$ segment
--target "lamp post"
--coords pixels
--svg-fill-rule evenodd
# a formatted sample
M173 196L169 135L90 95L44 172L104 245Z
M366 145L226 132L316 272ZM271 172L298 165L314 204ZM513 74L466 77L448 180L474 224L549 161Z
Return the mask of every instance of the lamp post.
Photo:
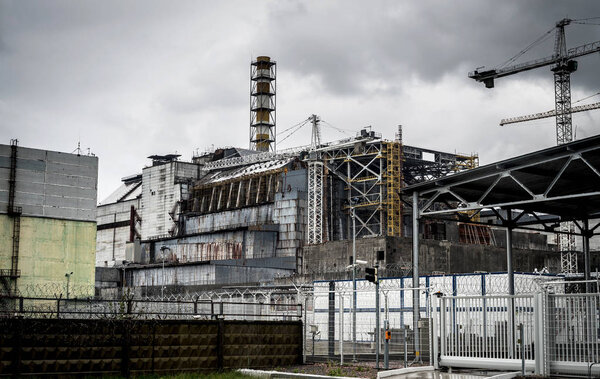
M162 262L162 274L161 293L161 300L164 300L164 292L166 280L165 273L164 268L165 270L165 250L167 250L171 251L171 249L164 245L159 249L161 250Z
M70 273L66 273L65 276L67 279L66 294L66 298L69 299L69 292L70 278L73 273L74 272L68 272Z
M353 288L352 305L352 327L353 349L353 362L357 362L356 357L356 353L357 349L356 344L356 316L357 296L356 289L357 291L356 280L356 242L355 219L355 207L351 207L352 223L352 258L353 256L352 265L352 284Z

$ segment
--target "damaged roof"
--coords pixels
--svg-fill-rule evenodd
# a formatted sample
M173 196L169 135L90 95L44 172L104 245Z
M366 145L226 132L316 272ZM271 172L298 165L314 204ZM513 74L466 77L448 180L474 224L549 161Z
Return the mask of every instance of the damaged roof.
M232 169L215 170L211 171L198 182L199 185L204 185L226 181L239 178L245 176L263 173L282 169L293 161L294 161L294 158L288 158L286 159L278 159L270 161L262 162L257 163L245 166L230 168Z

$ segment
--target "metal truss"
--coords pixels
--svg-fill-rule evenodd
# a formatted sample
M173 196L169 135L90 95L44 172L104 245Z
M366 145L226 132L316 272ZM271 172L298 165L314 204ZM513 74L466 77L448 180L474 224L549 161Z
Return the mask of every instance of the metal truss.
M437 185L433 188L419 192L419 196L426 197L424 205L420 207L419 216L435 215L478 210L486 208L495 209L501 208L524 209L523 214L530 214L535 220L523 224L551 224L549 220L542 223L536 212L527 211L530 205L546 203L554 201L565 201L589 198L593 196L600 196L600 189L595 189L587 192L581 192L575 189L573 193L562 193L554 190L561 178L579 174L575 172L570 172L570 168L577 162L581 163L579 167L583 166L589 168L587 172L593 176L595 180L600 179L600 171L593 166L583 155L599 149L595 147L577 152L568 151L564 154L538 162L520 165L513 167L499 170L477 177L477 183L491 183L483 187L477 186L477 191L465 192L464 187L473 185L474 179L468 179L444 185ZM520 173L535 172L536 177L545 176L544 181L540 180L526 184L524 180L520 179ZM514 191L508 196L495 196L495 190L502 181L503 188L510 184ZM579 219L575 216L564 215L551 219L555 222ZM540 166L557 166L561 168L551 172L546 168ZM443 207L435 207L433 203L441 203Z
M384 176L386 163L382 140L369 143L357 144L336 149L327 150L322 152L322 157L330 171L345 183L346 199L345 209L354 209L356 225L355 238L385 235L385 215L386 209L385 186L385 180ZM352 235L351 224L351 212L347 214L348 237Z
M402 169L403 181L408 185L436 179L447 176L447 175L465 170L474 168L479 166L478 154L453 154L410 146L402 146L403 165ZM425 158L428 154L431 159Z
M557 234L558 243L561 254L561 273L568 274L578 272L578 264L574 233L575 235L575 223L571 222L560 223L560 230L562 233Z
M307 244L319 244L324 242L323 237L323 176L324 166L322 162L318 161L309 161L308 166L308 211L307 234Z
M571 72L566 63L555 69L554 77L555 85L555 102L556 124L556 128L557 144L559 145L567 143L572 141L572 126L571 103L570 74Z

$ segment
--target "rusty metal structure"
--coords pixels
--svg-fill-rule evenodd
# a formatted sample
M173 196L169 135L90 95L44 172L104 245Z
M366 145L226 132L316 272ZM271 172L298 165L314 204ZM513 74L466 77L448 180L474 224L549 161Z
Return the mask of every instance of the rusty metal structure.
M380 134L367 127L352 137L327 143L320 142L319 117L312 115L313 143L309 146L278 152L261 152L236 148L224 148L196 155L191 162L179 161L176 155L152 156L152 165L143 169L142 174L125 178L122 186L99 207L98 237L103 257L98 256L97 265L121 267L128 272L127 283L135 288L221 285L256 283L302 272L304 246L369 237L399 237L403 235L403 214L400 192L404 184L446 175L471 167L476 158L422 149L403 145L399 135L393 141L382 139Z

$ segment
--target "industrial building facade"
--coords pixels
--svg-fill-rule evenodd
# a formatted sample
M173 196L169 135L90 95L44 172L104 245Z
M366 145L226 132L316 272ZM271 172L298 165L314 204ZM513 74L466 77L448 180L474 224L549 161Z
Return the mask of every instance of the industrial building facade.
M364 129L353 138L276 153L233 148L219 149L193 157L192 162L181 162L176 155L151 156L152 165L143 169L141 174L124 178L121 187L98 206L98 236L96 266L119 269L119 284L153 291L162 290L178 291L195 287L258 284L289 281L290 276L302 276L306 279L347 278L352 239L358 240L358 257L373 262L379 258L387 275L407 275L410 264L410 244L405 241L411 232L410 218L403 214L400 192L403 185L445 175L477 166L477 157L440 152L403 145L399 139L389 142L373 131ZM422 252L432 260L428 272L468 272L472 265L456 264L472 256L477 249L459 247L476 245L501 252L502 237L491 226L448 223L432 221L423 223L423 236L433 240L429 250ZM523 234L523 270L528 271L554 264L548 254L553 249L544 233ZM502 261L480 254L489 264L480 266L492 271L502 270ZM100 280L97 285L101 287L115 287L116 283L104 283Z
M7 294L17 294L27 287L61 283L72 288L88 288L87 296L93 294L95 257L98 158L94 157L19 147L16 140L9 145L0 145L0 241L0 268L1 290Z
M282 133L312 124L311 145L285 150L276 149L276 62L263 55L250 63L250 118L249 149L221 148L194 156L190 162L179 161L179 155L151 156L152 164L140 173L123 179L122 185L98 206L98 236L96 265L106 274L112 266L119 270L107 281L99 273L98 287L130 286L164 291L165 287L179 291L182 287L260 284L289 281L291 276L302 276L303 280L345 278L354 240L360 248L357 257L379 262L387 275L407 275L409 270L410 250L405 241L413 233L410 212L404 212L401 191L404 186L437 178L477 167L479 163L477 154L456 154L403 145L401 125L393 140L386 140L369 126L361 130L355 136L327 143L320 140L321 120L315 114ZM455 264L472 255L464 246L499 246L493 226L463 222L424 220L419 231L427 239L433 240L431 250L424 253L434 262L430 271L464 270L472 265ZM545 233L524 233L524 256L536 250L535 259L526 259L521 267L525 272L555 264L544 254L554 250ZM500 263L481 265L488 270L505 270Z

